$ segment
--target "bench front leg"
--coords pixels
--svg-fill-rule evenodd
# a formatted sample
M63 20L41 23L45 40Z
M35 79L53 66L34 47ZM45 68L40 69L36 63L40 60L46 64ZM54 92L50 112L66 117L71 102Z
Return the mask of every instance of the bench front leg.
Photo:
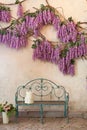
M43 125L43 105L41 103L40 108L40 120Z
M17 118L19 114L18 109L18 104L16 104L16 118Z
M66 102L64 105L64 117L67 117L67 124L69 122L69 118L68 111L68 104Z
M64 107L64 117L67 117L67 104L65 102Z

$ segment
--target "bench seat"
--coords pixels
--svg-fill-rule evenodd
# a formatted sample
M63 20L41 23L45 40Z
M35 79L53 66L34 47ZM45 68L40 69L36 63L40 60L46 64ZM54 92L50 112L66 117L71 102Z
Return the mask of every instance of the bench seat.
M27 104L23 101L18 101L17 104L20 105L24 105L22 106L27 105L42 105L40 104L45 105L64 105L65 103L65 101L34 101L34 103L32 104Z

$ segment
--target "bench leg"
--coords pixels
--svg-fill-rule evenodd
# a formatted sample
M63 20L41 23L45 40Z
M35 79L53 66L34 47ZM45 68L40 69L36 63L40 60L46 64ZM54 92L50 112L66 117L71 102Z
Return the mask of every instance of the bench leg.
M69 106L67 106L67 123L69 123Z
M40 120L43 125L43 107L41 103L40 108Z
M67 124L69 121L68 110L68 106L65 102L64 109L64 117L67 117Z
M67 106L65 102L64 107L64 117L68 116L67 115Z
M18 109L18 105L16 105L16 110L15 119L17 123L17 119L19 114Z
M16 108L15 117L15 121L17 124L18 112L18 105L16 103Z

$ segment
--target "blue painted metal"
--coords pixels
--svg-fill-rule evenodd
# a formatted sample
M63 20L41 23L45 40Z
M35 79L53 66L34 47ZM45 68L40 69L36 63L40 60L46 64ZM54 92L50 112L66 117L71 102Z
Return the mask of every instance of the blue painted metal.
M32 106L30 105L39 106L40 108L40 113L41 121L43 124L43 107L46 106L53 106L51 105L55 106L54 105L58 106L59 104L59 106L63 105L64 107L64 117L68 117L68 107L69 97L69 93L67 92L66 91L64 87L62 86L57 85L57 84L50 80L41 78L37 78L39 79L35 79L28 82L24 85L23 86L19 86L17 89L17 91L15 95L15 100L17 112L16 113L16 117L18 117L19 112L18 108L19 110L19 106ZM33 104L25 104L24 99L25 99L25 95L24 92L28 91L31 90L35 98L34 98L35 100ZM50 97L50 99L47 98ZM36 99L38 98L39 100ZM55 101L54 99L55 97Z
M43 106L44 105L40 104L40 111L41 123L43 123Z

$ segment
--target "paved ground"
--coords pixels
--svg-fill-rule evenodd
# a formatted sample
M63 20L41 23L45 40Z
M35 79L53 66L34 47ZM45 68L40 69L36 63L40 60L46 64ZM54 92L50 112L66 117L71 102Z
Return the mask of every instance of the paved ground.
M2 124L2 120L0 120L0 130L87 130L87 119L79 118L73 118L69 119L69 123L67 123L65 118L45 118L44 120L44 124L41 124L39 118L19 118L18 121L18 123L14 123L16 122L13 120L8 123L10 124Z

